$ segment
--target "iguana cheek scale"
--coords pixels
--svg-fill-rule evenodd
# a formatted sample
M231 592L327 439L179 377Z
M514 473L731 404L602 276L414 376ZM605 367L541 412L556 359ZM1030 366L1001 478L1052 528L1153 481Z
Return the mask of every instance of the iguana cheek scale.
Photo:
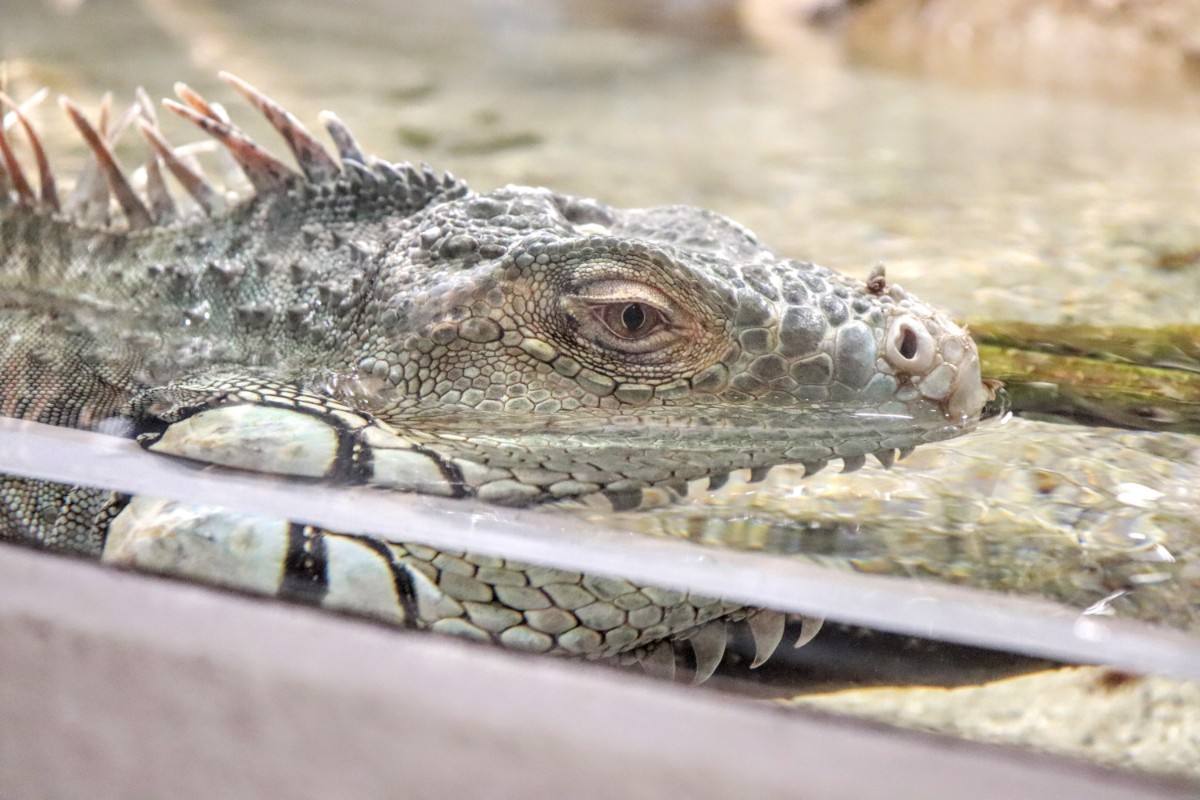
M591 199L514 185L479 194L448 174L366 156L337 117L321 115L338 153L333 157L291 114L238 78L222 75L286 140L300 171L262 150L217 107L183 85L166 105L218 141L241 168L253 191L241 198L219 189L165 139L145 95L121 123L95 126L68 100L61 104L96 157L69 197L62 199L35 130L12 99L0 141L0 415L132 435L151 451L241 469L519 506L603 494L618 509L638 507L646 490L678 497L698 478L718 487L734 469L759 477L777 463L801 463L810 474L836 458L855 470L872 454L885 466L916 445L961 434L973 427L989 394L968 332L873 271L866 284L808 262L778 257L741 226L710 211L681 206L621 210ZM589 576L165 501L16 478L0 478L0 536L531 650L642 659L651 670L674 671L671 642L690 638L701 679L724 653L726 619L748 618L762 663L782 637L784 617L716 600ZM134 122L149 144L141 193L111 154L111 141ZM6 132L20 127L32 151L39 180L27 176ZM169 172L183 190L174 195L163 179Z

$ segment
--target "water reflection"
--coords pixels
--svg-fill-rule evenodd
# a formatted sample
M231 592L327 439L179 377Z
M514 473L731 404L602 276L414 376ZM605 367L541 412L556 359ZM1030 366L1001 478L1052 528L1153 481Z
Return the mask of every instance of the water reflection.
M778 468L765 483L732 485L723 492L658 510L654 515L621 515L614 525L716 545L796 555L861 572L919 577L1010 593L1040 596L1084 610L1109 597L1106 607L1114 614L1193 631L1200 622L1200 546L1194 529L1200 503L1194 489L1200 479L1200 459L1192 436L1100 431L1015 419L983 427L970 437L918 450L890 472L870 467L861 474L800 477L793 468ZM1153 474L1155 489L1137 482Z

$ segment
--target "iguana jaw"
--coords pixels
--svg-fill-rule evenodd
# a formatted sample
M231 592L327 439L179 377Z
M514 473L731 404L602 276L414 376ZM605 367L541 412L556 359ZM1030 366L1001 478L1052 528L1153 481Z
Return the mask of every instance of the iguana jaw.
M685 495L687 482L707 478L712 488L721 485L734 470L750 470L751 479L760 479L770 467L786 463L803 465L808 475L823 469L832 461L842 460L844 471L857 470L872 454L885 468L920 444L952 438L974 428L975 420L948 421L939 411L929 411L919 417L861 407L809 406L802 410L748 405L739 413L717 408L642 408L616 418L583 412L515 418L489 412L459 411L421 417L420 447L459 467L466 493L484 495L489 501L518 505L603 491L621 507L637 505L642 490L657 486Z

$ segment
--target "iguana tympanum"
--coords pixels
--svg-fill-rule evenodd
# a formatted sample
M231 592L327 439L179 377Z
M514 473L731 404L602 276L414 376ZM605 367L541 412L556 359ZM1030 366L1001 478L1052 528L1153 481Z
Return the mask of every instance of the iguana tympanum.
M134 436L149 450L234 468L513 505L537 504L603 492L618 509L636 506L648 486L681 493L694 478L720 485L730 471L801 462L811 473L836 457L855 470L872 454L888 467L897 452L963 432L976 422L987 395L973 341L964 330L875 271L865 283L810 263L776 256L740 225L709 211L681 206L621 210L591 199L516 185L478 193L450 175L366 156L338 117L321 116L338 152L332 157L291 114L238 78L221 75L283 134L300 171L260 149L223 112L183 85L167 105L224 146L253 188L241 198L217 189L185 154L166 142L144 95L134 109L148 148L143 191L116 162L106 124L95 127L66 99L63 106L96 158L69 199L61 199L34 127L11 98L0 155L0 415ZM151 569L186 574L529 650L631 658L672 671L671 642L691 639L702 678L724 652L724 619L748 618L762 662L783 633L784 616L695 595L245 515L82 487L0 477L0 536ZM19 129L30 148L40 186L13 152ZM257 561L229 567L233 551ZM166 188L169 172L182 191Z

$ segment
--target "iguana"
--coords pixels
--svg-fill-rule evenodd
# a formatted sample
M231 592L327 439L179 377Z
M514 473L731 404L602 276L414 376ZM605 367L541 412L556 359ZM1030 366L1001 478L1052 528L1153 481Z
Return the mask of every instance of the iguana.
M243 81L225 73L220 76L262 113L288 144L299 171L261 149L217 106L182 84L167 105L224 146L253 188L242 198L221 190L167 142L144 95L134 109L148 148L142 192L114 157L107 122L95 126L66 98L61 103L96 159L73 193L63 200L36 131L18 103L0 93L11 132L22 129L41 185L21 166L8 133L0 136L0 415L133 436L150 451L241 469L513 505L546 503L604 493L618 510L637 506L648 487L680 495L695 478L718 487L733 469L759 477L777 463L802 463L810 474L837 457L851 471L872 454L885 464L922 442L952 437L972 428L989 396L967 331L874 271L865 283L810 263L774 255L750 231L715 213L682 205L620 210L596 200L516 185L477 193L449 174L367 156L336 115L321 115L337 151L334 158L289 112ZM748 617L762 662L783 635L783 615L678 592L250 516L82 487L0 477L0 537L162 571L180 573L529 650L635 658L667 672L674 670L673 641L692 640L699 678L712 671L725 648L724 619ZM168 190L164 174L172 174L183 191Z

